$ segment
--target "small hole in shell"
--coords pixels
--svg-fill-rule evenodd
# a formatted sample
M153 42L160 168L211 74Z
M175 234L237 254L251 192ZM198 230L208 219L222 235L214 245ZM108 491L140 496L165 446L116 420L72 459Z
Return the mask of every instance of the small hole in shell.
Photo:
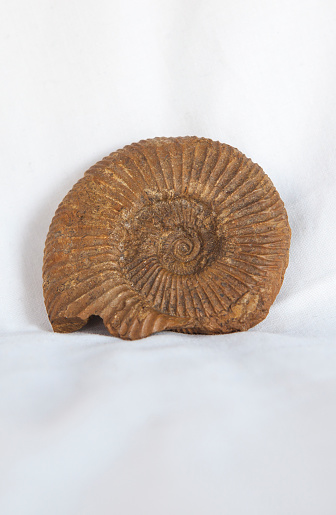
M104 325L103 321L101 317L97 315L91 315L87 323L80 331L85 333L96 334L102 335L111 336L109 332Z

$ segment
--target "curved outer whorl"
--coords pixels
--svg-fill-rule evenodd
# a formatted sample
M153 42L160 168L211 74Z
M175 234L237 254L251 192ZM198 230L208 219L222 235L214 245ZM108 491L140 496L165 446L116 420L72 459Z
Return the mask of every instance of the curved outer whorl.
M186 137L182 138L156 138L129 145L105 158L89 169L68 194L58 208L50 226L45 248L43 270L44 297L49 318L55 331L64 332L74 331L85 325L92 314L100 315L111 334L127 339L137 339L165 329L194 333L214 334L248 329L265 318L281 286L288 261L290 230L284 205L271 181L261 168L236 149L204 138Z

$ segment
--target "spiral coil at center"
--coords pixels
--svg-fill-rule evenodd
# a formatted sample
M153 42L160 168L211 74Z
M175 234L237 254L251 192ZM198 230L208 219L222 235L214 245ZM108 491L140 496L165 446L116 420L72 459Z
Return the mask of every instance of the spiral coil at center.
M199 235L194 231L187 231L183 229L179 229L166 233L161 236L159 244L159 256L161 256L162 264L173 271L176 271L179 267L196 260L199 255L202 251L203 246Z
M139 279L146 268L146 264L154 269L162 270L162 272L183 275L190 275L201 271L214 256L216 246L216 233L212 213L206 205L193 200L176 197L172 199L160 198L141 208L136 214L132 213L132 219L125 222L124 244L121 259L131 281L137 287ZM134 263L142 262L143 266L140 273L134 270Z
M184 238L180 238L174 242L174 256L178 259L182 261L189 261L193 259L193 258L197 256L201 248L201 244L199 240L191 240L186 237Z

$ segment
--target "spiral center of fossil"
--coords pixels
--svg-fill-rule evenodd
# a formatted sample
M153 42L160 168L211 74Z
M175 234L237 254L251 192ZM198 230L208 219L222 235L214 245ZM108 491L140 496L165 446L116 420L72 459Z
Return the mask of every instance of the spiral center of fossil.
M203 248L202 237L198 232L190 228L185 228L177 227L162 233L158 247L158 256L163 265L168 269L176 273L190 273L194 271L199 263Z
M210 208L205 204L190 198L180 197L173 198L167 193L166 197L156 198L136 212L125 218L123 251L121 257L122 266L128 270L128 277L134 285L142 284L159 274L188 275L198 273L216 258L218 246L215 218Z
M173 253L176 259L185 262L191 261L193 259L198 255L201 249L201 243L198 237L191 238L187 237L180 237L174 241L173 246Z

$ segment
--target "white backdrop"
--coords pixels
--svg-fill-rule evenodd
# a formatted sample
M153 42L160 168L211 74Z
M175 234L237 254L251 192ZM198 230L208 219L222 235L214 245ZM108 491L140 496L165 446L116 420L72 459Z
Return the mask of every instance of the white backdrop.
M3 5L0 20L1 183L0 418L0 515L134 514L331 515L336 514L336 345L336 267L335 254L336 146L336 5L334 0L133 0L12 0ZM163 333L138 342L124 342L110 337L99 323L72 335L52 334L43 304L41 274L44 241L57 204L90 165L114 150L141 138L182 135L206 136L235 146L265 169L285 201L292 230L290 262L281 291L266 320L247 333L208 337Z

